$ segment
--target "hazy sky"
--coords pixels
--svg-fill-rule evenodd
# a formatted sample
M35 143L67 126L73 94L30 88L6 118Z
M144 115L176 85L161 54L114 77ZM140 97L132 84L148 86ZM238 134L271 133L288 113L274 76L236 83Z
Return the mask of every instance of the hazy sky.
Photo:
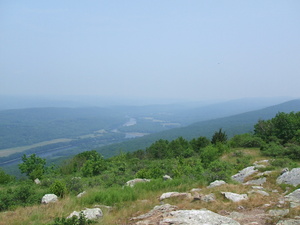
M300 97L300 0L255 0L247 1L217 0L213 1L189 0L118 0L91 0L87 1L61 0L42 1L0 0L0 95L92 95L121 97L174 98L192 100L252 97L287 96Z

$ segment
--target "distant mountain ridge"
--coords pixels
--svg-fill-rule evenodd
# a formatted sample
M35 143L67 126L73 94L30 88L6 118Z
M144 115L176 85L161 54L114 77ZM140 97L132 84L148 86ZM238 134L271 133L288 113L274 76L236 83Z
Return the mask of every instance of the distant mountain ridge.
M113 155L118 153L121 151L125 152L130 151L134 151L140 149L144 149L150 145L157 140L162 139L170 140L175 139L181 136L186 139L196 138L200 136L204 136L210 139L214 132L221 128L227 133L228 137L232 137L237 134L253 132L253 127L260 119L264 120L273 118L278 112L282 112L289 113L293 111L296 112L300 111L300 99L296 99L287 102L257 110L244 113L222 118L209 120L200 122L194 123L185 127L177 128L149 135L139 138L120 143L110 145L99 148L96 150L105 156Z

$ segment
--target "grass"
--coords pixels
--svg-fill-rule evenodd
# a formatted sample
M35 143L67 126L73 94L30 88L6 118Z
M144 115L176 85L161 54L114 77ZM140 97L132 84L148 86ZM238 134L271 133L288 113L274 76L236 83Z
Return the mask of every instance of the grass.
M21 152L34 148L48 145L53 144L59 143L68 142L72 141L72 139L62 138L61 139L57 139L46 141L40 142L35 144L24 146L12 148L9 148L0 150L0 157L5 157L11 155L15 153Z

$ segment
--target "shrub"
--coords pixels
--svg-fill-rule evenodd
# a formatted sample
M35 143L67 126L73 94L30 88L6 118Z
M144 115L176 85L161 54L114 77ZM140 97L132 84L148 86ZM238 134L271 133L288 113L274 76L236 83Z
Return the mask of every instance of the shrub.
M0 184L6 184L14 180L14 179L15 178L10 175L5 173L1 167L0 170Z
M205 177L206 177L208 182L212 182L216 180L219 180L230 181L230 177L232 173L233 175L233 168L232 164L229 163L224 161L216 160L210 164L208 168L205 172Z
M66 184L62 181L57 180L51 185L50 190L51 192L56 195L60 197L64 197L67 192Z
M92 224L93 222L93 221L86 219L83 213L81 212L79 217L73 216L72 218L68 218L68 219L63 217L61 218L55 218L53 223L48 224L51 225L85 225Z

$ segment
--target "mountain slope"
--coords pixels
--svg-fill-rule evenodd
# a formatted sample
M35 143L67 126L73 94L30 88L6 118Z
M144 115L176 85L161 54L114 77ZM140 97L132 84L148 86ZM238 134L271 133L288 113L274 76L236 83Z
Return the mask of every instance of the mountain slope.
M160 139L164 139L171 140L181 136L186 139L196 138L200 136L204 136L210 139L214 132L221 128L227 133L228 137L231 137L237 134L252 132L253 130L253 126L261 119L265 120L270 119L275 116L279 112L284 112L288 113L293 111L295 112L300 111L300 99L295 100L289 101L284 103L272 106L262 109L240 114L222 118L216 119L195 123L185 127L173 129L149 135L140 138L134 139L124 142L106 146L97 149L97 151L104 155L106 157L117 154L121 151L125 152L130 151L134 151L140 149L144 149L149 146L155 141Z

